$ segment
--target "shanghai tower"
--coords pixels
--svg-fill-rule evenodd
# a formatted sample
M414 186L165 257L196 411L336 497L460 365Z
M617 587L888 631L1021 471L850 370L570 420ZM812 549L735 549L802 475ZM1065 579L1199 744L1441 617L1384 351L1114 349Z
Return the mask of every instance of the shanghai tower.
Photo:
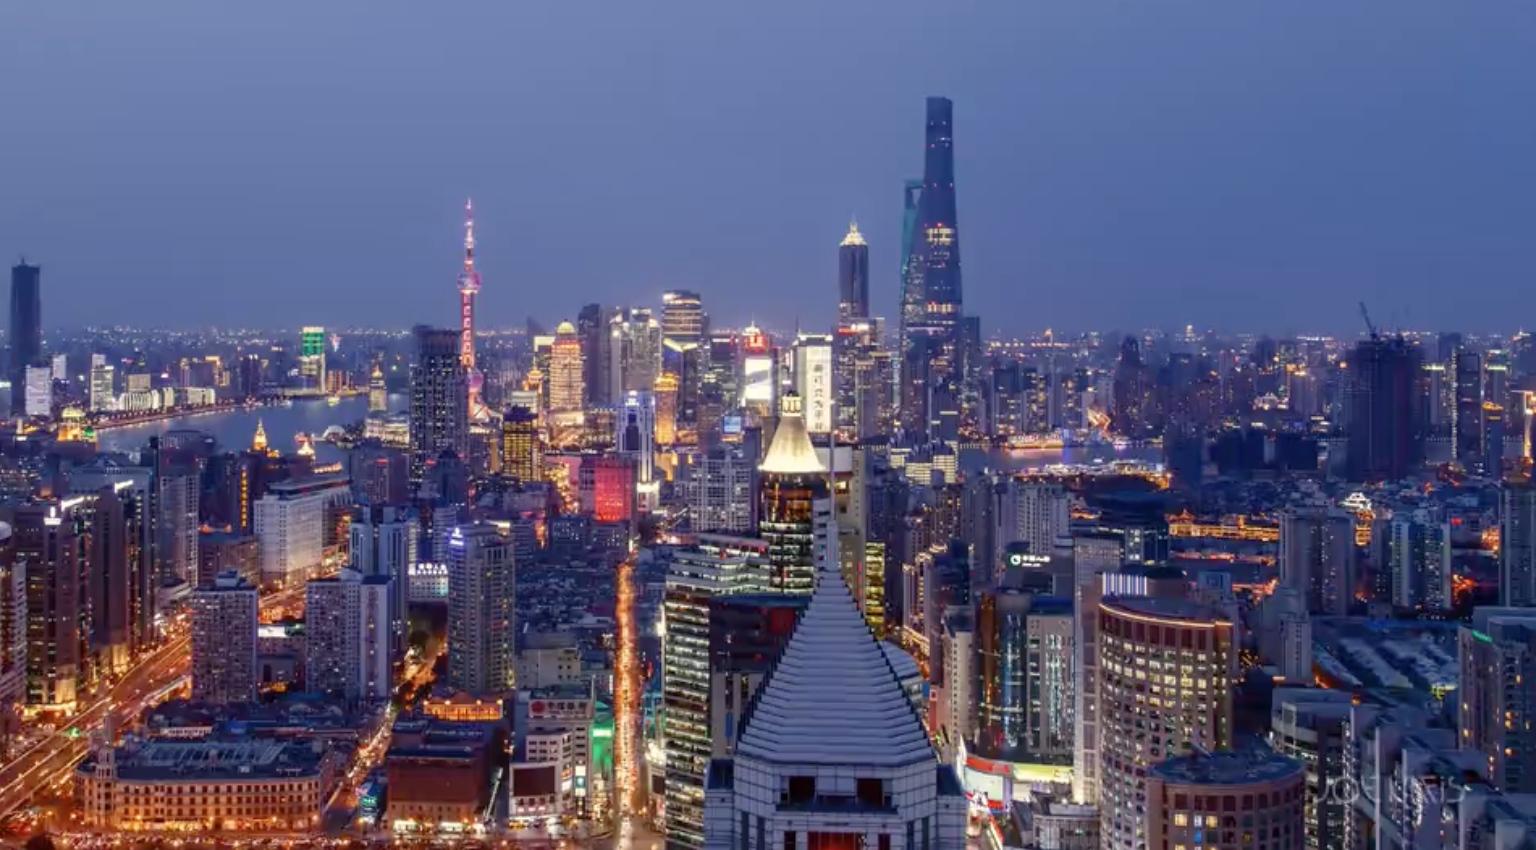
M905 265L902 325L902 422L909 430L924 431L929 423L928 408L935 391L947 388L958 362L957 333L962 307L960 245L954 177L952 102L944 97L929 97L926 104L925 155L922 187L917 199L917 221Z

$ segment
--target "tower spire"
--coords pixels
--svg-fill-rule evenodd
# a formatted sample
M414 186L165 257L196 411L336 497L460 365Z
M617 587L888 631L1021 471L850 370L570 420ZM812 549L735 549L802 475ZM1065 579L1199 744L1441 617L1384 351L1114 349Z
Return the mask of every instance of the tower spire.
M476 274L474 254L475 243L472 198L467 198L465 206L465 236L464 245L465 249L464 268L464 274L466 278L473 277L478 286L478 275Z

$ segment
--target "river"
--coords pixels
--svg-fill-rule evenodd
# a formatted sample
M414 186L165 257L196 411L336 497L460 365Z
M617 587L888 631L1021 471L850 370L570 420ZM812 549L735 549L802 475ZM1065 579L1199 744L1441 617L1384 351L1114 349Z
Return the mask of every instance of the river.
M149 438L174 430L196 430L211 434L216 440L221 451L237 451L249 446L259 420L267 435L270 446L288 454L297 448L296 436L301 433L315 435L317 459L322 462L344 461L345 450L319 440L319 436L331 425L345 425L362 420L367 414L367 399L364 394L341 399L334 407L321 398L296 400L291 407L272 406L249 409L241 408L215 413L177 417L145 424L108 429L99 434L99 448L103 451L135 452L143 448ZM404 394L392 394L389 398L390 410L404 410L408 400Z

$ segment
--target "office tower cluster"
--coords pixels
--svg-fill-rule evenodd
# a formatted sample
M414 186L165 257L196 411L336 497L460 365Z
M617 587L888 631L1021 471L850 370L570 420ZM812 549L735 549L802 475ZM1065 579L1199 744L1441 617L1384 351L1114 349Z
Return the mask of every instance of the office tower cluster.
M39 266L13 268L7 354L12 417L0 442L0 749L18 760L11 800L20 808L72 761L91 829L183 833L312 833L345 817L360 839L586 842L616 823L618 841L684 848L951 850L972 841L1020 848L1514 848L1536 835L1535 672L1536 489L1531 482L1536 337L1366 328L1359 335L1218 333L1193 327L1037 332L1010 340L963 300L953 103L927 99L921 179L905 181L900 234L840 223L819 248L833 296L797 308L794 328L720 320L737 303L685 278L545 321L485 315L479 251L496 231L466 203L452 321L398 332L294 321L289 332L146 336L125 330L43 333ZM899 258L899 274L876 278L883 255Z

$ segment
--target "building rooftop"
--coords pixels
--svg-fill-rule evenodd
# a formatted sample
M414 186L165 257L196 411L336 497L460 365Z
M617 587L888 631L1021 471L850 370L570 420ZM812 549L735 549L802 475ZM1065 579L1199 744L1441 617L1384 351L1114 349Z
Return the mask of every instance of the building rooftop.
M900 767L934 760L935 756L926 734L890 662L864 622L844 581L835 572L819 571L817 587L778 664L774 667L748 714L735 756L782 764L810 764Z
M807 432L801 410L801 400L791 392L783 398L780 419L765 457L759 468L762 472L776 474L826 474L827 470L823 465Z
M1303 769L1302 762L1260 746L1238 751L1194 752L1189 755L1168 759L1152 766L1148 773L1170 783L1218 785L1235 785L1271 782L1300 774Z
M264 739L237 741L190 741L156 739L145 742L131 742L114 750L115 772L123 779L167 782L221 779L245 781L262 778L295 777L318 771L323 753L310 744ZM95 757L91 756L81 769L94 768Z
M1172 597L1113 597L1103 601L1102 606L1144 616L1188 621L1203 624L1221 623L1230 624L1230 620L1224 612L1217 608L1188 599Z

